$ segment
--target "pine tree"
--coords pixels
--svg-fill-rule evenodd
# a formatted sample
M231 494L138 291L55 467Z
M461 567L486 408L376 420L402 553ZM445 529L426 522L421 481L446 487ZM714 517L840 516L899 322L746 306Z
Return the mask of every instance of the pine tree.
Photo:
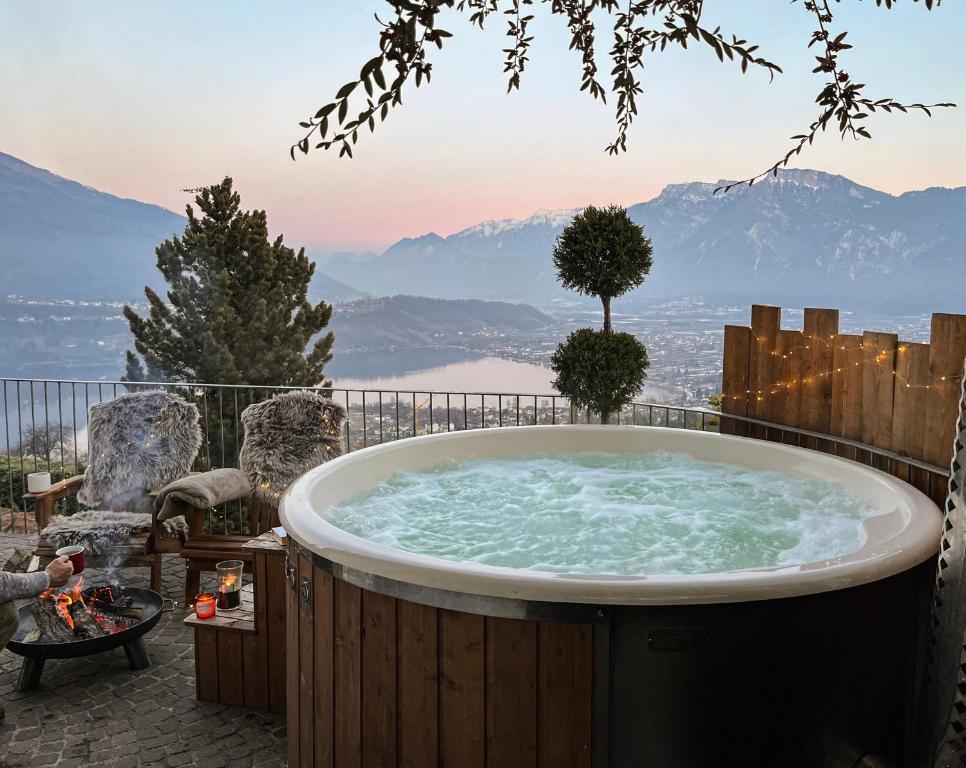
M159 382L166 381L168 378L164 372L159 370L149 363L144 362L135 352L127 350L125 360L125 372L122 377L122 381L129 382ZM129 391L136 391L137 388L128 386ZM150 387L145 386L140 389L146 389Z
M187 208L188 221L182 236L169 239L156 248L157 264L168 285L167 302L148 286L145 290L150 312L143 317L127 305L123 310L141 357L128 352L126 380L141 381L162 378L179 381L263 385L311 386L324 383L324 365L330 360L334 335L330 332L311 342L327 326L333 308L324 302L312 306L306 295L315 268L302 249L297 252L283 244L282 235L270 242L265 211L241 211L239 194L232 190L232 178L225 178L222 183L201 190L195 199L202 216L198 217L190 204Z

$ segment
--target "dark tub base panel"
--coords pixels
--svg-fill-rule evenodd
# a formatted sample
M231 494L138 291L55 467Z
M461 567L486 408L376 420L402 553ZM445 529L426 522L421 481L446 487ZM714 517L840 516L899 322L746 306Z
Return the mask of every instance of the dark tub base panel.
M921 597L929 594L930 564L873 584L810 597L727 605L648 607L553 606L483 599L427 590L351 572L290 545L296 587L289 592L287 615L289 766L336 768L382 766L458 768L851 768L864 754L877 753L901 767L908 748L924 610ZM480 615L487 606L497 615Z

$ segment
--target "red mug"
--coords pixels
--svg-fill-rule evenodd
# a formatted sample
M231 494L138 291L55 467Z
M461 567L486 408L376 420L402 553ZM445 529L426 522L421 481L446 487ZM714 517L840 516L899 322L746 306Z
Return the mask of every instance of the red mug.
M84 568L84 554L85 548L80 545L71 545L57 549L55 553L58 557L63 556L68 557L73 566L73 572L75 575L83 572Z

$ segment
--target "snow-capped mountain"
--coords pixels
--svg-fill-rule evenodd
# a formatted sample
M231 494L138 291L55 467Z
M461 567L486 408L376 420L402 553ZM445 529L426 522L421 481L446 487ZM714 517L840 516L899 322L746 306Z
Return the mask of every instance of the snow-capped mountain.
M966 188L933 188L895 196L856 184L844 177L811 170L789 170L749 187L738 187L725 195L712 195L718 183L697 182L667 186L656 199L629 207L631 219L643 225L655 248L654 267L644 287L634 293L641 298L702 295L709 300L889 307L899 309L962 310L966 303ZM324 268L334 277L377 294L404 292L442 297L548 301L562 294L555 281L551 253L555 238L576 211L539 211L528 219L487 221L443 238L435 233L402 240L363 265L344 259L332 259Z
M453 236L465 238L477 236L499 236L506 233L530 227L548 227L555 228L565 226L581 208L559 210L540 209L527 219L511 219L487 220L458 232Z

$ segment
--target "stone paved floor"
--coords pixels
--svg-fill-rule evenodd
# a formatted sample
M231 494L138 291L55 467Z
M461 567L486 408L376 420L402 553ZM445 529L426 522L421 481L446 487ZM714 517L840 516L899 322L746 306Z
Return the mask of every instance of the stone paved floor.
M153 666L140 672L130 671L122 648L78 659L47 661L39 689L22 694L14 690L22 658L4 650L0 654L0 703L6 707L6 723L0 727L0 768L30 768L45 766L125 768L173 768L177 766L245 767L284 766L286 761L285 720L279 716L200 702L195 700L193 634L182 623L182 560L176 555L168 555L163 563L163 593L179 602L145 638ZM16 547L30 548L35 536L0 535L0 567ZM150 584L147 568L120 569L124 582L144 586ZM92 584L95 570L84 572Z

